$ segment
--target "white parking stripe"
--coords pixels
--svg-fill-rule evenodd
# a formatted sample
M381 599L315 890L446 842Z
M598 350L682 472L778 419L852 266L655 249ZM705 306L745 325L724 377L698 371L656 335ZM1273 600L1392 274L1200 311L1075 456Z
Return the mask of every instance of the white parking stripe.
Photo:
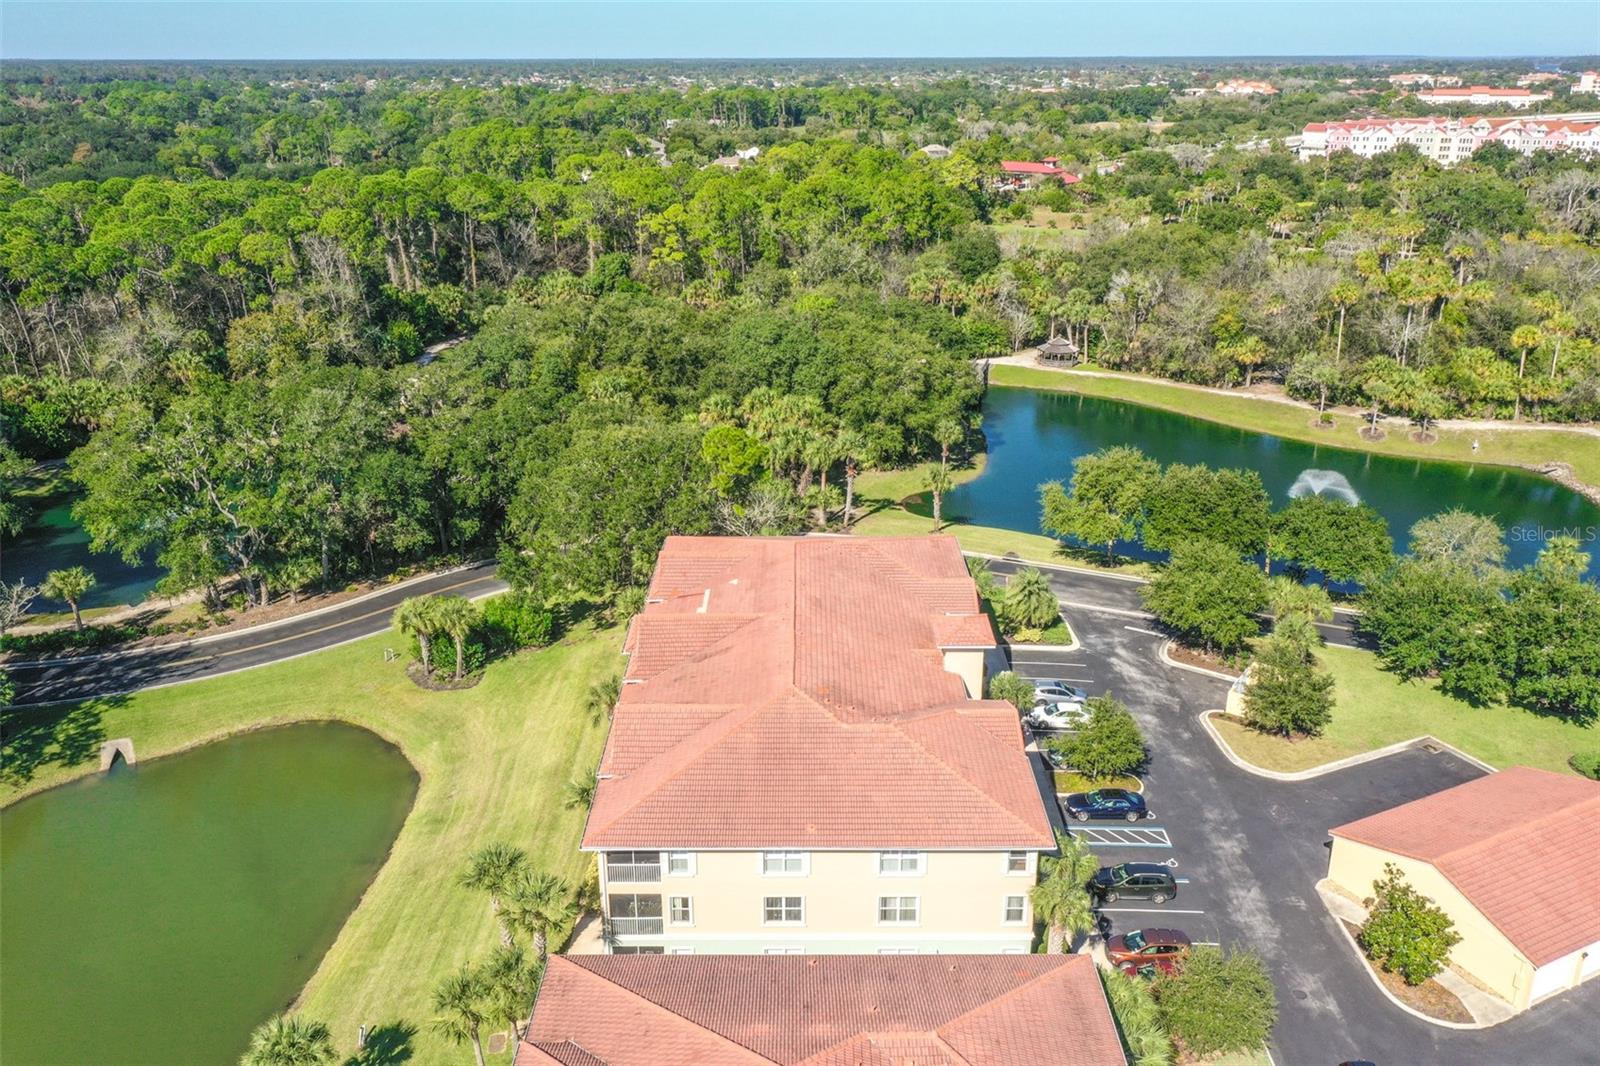
M1099 910L1103 913L1141 913L1164 914L1184 914L1197 915L1207 913L1202 910L1188 910L1162 907L1156 908L1139 908L1117 907L1100 907Z
M1135 626L1125 625L1123 629L1146 635L1157 637L1162 637L1166 634Z

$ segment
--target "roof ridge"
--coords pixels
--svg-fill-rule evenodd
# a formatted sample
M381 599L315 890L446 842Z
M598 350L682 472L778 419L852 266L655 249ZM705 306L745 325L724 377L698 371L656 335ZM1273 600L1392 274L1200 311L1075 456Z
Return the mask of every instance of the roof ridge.
M963 772L942 756L932 750L916 736L906 731L902 726L944 715L951 715L963 720L967 717L964 710L951 708L933 710L917 717L897 720L889 723L932 760L949 771L963 786L987 802L992 807L1000 811L1025 832L1032 832L1033 827L1007 804L994 795L984 790L976 784ZM978 733L989 741L999 741L985 729L979 728Z
M678 1020L732 1047L745 1052L759 1062L773 1063L777 1061L718 1031L708 1027L623 984L612 980L604 974L575 962L562 955L553 955L552 958L560 958L582 971L661 1013ZM596 955L587 957L596 959L612 957Z
M1050 967L1038 974L1027 978L998 996L993 997L950 1019L936 1027L934 1031L942 1038L942 1031L977 1013L990 1009L1030 988L1050 980L1059 980L1077 963L1063 962ZM1069 959L1077 956L1065 954L1062 958Z
M1470 853L1499 841L1504 837L1523 835L1556 820L1593 808L1600 814L1600 792L1577 802L1561 806L1523 822L1500 829L1471 843L1458 846L1440 854L1434 860L1424 860L1436 865L1456 858L1467 857Z

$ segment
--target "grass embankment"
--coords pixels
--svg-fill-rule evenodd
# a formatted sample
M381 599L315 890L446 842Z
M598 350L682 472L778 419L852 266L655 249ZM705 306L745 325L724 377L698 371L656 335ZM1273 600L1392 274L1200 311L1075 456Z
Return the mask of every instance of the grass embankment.
M1589 486L1600 486L1600 438L1567 428L1439 430L1433 443L1418 443L1397 420L1389 419L1387 436L1378 441L1368 441L1358 434L1364 423L1360 415L1346 411L1333 412L1334 426L1326 429L1313 427L1314 411L1309 407L1250 397L1221 395L1216 392L1129 375L1100 376L1009 365L994 365L990 375L991 383L1070 392L1131 402L1223 424L1307 442L1394 456L1525 467L1556 461L1569 463L1576 477ZM1477 452L1472 451L1473 440L1480 444Z
M1566 761L1573 753L1600 747L1600 731L1508 706L1476 707L1442 694L1434 681L1405 681L1381 668L1375 654L1354 649L1326 647L1318 655L1336 679L1336 703L1331 723L1322 736L1293 742L1264 735L1217 715L1211 721L1237 755L1264 769L1295 772L1428 734L1498 768L1524 765L1571 773Z
M902 469L865 472L857 478L856 487L861 516L852 527L854 534L870 536L923 536L933 531L931 504L926 498L926 478L932 462ZM1148 563L1125 561L1110 567L1104 565L1102 552L1069 549L1053 538L1041 534L949 521L940 532L956 537L963 551L999 556L1013 555L1022 560L1073 566L1148 577L1156 571ZM957 486L980 476L987 456L980 453L967 465L952 469L952 483Z
M583 813L562 807L562 787L598 762L605 731L582 707L591 683L619 670L620 631L580 628L561 644L491 665L479 686L456 692L424 692L405 678L403 661L384 662L384 647L400 645L394 633L231 676L71 706L9 712L5 720L5 780L0 783L0 803L95 769L99 740L129 735L143 760L261 726L313 719L338 719L371 729L398 745L422 777L416 799L388 859L305 988L297 1009L329 1024L344 1053L351 1053L359 1024L413 1026L411 1062L463 1061L471 1052L449 1045L429 1028L431 991L442 977L488 952L497 940L485 897L458 887L455 880L471 851L496 840L525 847L536 867L579 883L589 864L577 849Z
M1104 778L1091 778L1075 771L1055 771L1053 774L1055 789L1058 794L1085 792L1105 788L1117 788L1142 793L1142 783L1138 777L1123 775L1115 775Z

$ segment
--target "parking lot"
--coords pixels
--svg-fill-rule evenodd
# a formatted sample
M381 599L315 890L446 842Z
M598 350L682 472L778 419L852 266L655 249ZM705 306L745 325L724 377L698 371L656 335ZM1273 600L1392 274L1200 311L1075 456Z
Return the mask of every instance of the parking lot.
M1406 1015L1378 991L1315 895L1314 884L1327 873L1328 828L1475 778L1482 770L1445 752L1412 750L1302 782L1279 782L1245 772L1226 760L1197 722L1200 712L1222 706L1227 682L1162 664L1157 653L1164 638L1150 622L1093 606L1094 594L1074 591L1064 612L1082 646L1074 651L1018 650L1012 666L1022 676L1055 678L1125 702L1141 725L1151 753L1143 778L1151 819L1132 824L1113 821L1065 822L1056 803L1047 803L1061 827L1082 837L1101 861L1168 863L1179 883L1176 897L1162 905L1124 899L1104 908L1115 933L1150 925L1183 929L1194 941L1254 950L1266 961L1278 992L1279 1014L1272 1051L1279 1066L1326 1064L1365 1058L1386 1066L1394 1064L1561 1066L1596 1063L1594 1018L1600 1017L1600 981L1591 983L1490 1030L1455 1032ZM1035 756L1042 789L1055 793L1042 756ZM1059 593L1078 578L1052 575Z

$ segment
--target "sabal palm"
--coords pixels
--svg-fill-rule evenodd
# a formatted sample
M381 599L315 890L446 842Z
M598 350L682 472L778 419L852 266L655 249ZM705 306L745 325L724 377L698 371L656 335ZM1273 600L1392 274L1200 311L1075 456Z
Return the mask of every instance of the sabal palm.
M496 948L480 972L487 987L487 1010L492 1020L508 1026L513 1045L519 1035L519 1027L530 1015L542 973L542 966L538 960L528 960L519 948Z
M846 482L843 522L847 530L853 521L854 483L861 467L871 462L871 447L866 437L857 431L844 429L837 437L838 449L843 459Z
M433 998L433 1006L438 1015L432 1023L436 1031L456 1043L471 1042L478 1066L486 1066L481 1040L481 1030L488 1017L489 1006L487 1002L488 988L483 976L469 967L464 967L460 972L447 978L436 987Z
M437 599L432 596L406 597L394 611L393 622L401 631L417 639L425 674L431 672L431 648L433 635L438 631L437 616Z
M532 941L535 957L542 962L546 958L550 934L573 920L579 912L571 888L567 882L553 875L524 873L512 887L507 903L508 920L514 928L528 933Z
M569 782L563 793L563 804L568 809L587 809L592 806L598 782L598 769L592 769L585 774Z
M585 707L593 721L598 722L603 718L610 718L620 695L621 681L620 676L613 676L593 683L587 691L585 699Z
M83 597L96 583L96 579L90 571L80 565L68 568L49 572L40 588L45 595L67 602L73 614L75 629L81 631L84 627L79 603Z
M1279 574L1270 580L1269 587L1269 604L1275 619L1274 630L1304 647L1320 643L1320 634L1313 623L1330 621L1334 613L1333 603L1326 589L1319 585L1308 585Z
M503 902L526 870L527 856L522 849L503 843L493 843L481 848L470 858L468 868L461 876L460 883L465 888L488 892L492 913L498 922L502 944L510 947L514 942L511 929L503 910Z
M464 676L464 654L466 639L480 620L480 610L475 604L463 597L451 596L438 598L435 602L435 618L438 629L450 637L455 648L455 664L454 679L459 680Z
M942 528L942 499L944 494L950 490L952 482L948 469L942 465L931 467L927 475L926 483L932 497L933 511L935 530Z
M1057 855L1041 857L1042 880L1032 889L1031 896L1035 915L1045 922L1049 929L1048 949L1051 954L1063 951L1069 938L1088 931L1095 926L1093 903L1087 885L1098 868L1099 862L1080 840L1057 831Z
M252 1032L248 1047L240 1061L242 1066L319 1066L336 1058L328 1027L321 1022L280 1014L263 1023Z
M1045 628L1052 624L1059 616L1060 609L1057 597L1044 573L1036 568L1028 568L1020 571L1010 579L1003 601L1003 611L1014 624L1035 628Z

